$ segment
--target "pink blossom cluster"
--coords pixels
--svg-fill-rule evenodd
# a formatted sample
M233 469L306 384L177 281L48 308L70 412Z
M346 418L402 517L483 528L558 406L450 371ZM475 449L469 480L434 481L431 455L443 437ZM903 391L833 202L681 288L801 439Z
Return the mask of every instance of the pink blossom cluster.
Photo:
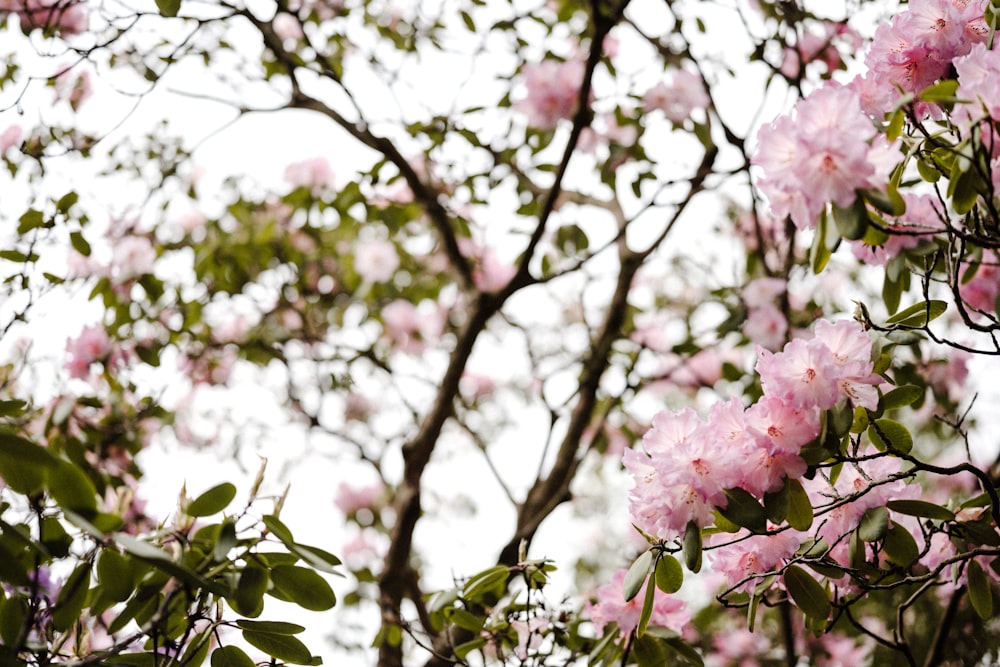
M885 159L892 156L892 147L882 141L873 141L876 136L875 126L862 110L859 92L835 83L829 83L795 105L791 115L782 116L759 130L758 137L759 148L752 162L764 171L758 185L767 198L773 214L782 219L789 216L799 229L814 228L818 214L831 202L845 208L855 203L857 189L883 187L893 164Z
M622 593L627 570L617 570L612 576L611 582L598 588L596 594L597 602L587 604L586 611L593 624L599 637L609 623L615 623L622 636L628 636L638 625L642 610L646 586L651 585L648 580L633 599L626 602ZM691 616L685 602L656 589L650 623L651 625L666 628L680 633L690 620Z
M390 280L399 266L400 262L396 247L391 241L380 239L371 239L361 242L355 247L354 269L363 280L370 283L384 283Z
M827 74L843 66L844 62L838 47L842 45L845 49L852 53L861 47L862 38L854 29L843 23L824 20L818 30L805 30L794 45L786 46L780 70L783 75L790 79L799 79L804 75L806 66L815 62L823 64Z
M79 379L87 379L92 364L107 362L112 355L113 345L104 327L98 324L94 324L84 328L76 338L68 339L66 345L66 351L68 358L65 365L72 378Z
M554 129L560 120L570 118L575 111L585 70L584 62L576 59L561 62L554 60L544 60L538 63L527 63L521 68L526 91L525 95L515 103L515 108L526 115L529 126L543 130Z
M988 39L989 31L984 19L987 0L913 0L889 22L878 27L865 61L869 71L852 85L860 91L863 108L872 116L881 119L884 113L891 111L903 94L917 92L934 83L948 72L953 60L968 53L974 43L983 43ZM928 105L918 105L918 114L922 115L930 110Z
M667 80L658 82L643 95L643 110L648 113L657 110L662 111L666 118L674 123L680 124L689 118L695 110L707 108L711 102L700 75L684 69L678 69L673 71Z
M794 339L776 354L759 347L757 368L764 396L746 409L736 398L713 405L704 421L690 408L657 414L643 439L643 448L624 451L623 462L635 482L629 494L630 512L636 527L668 541L680 537L690 522L702 528L712 523L715 509L727 507L726 489L741 488L759 498L780 488L786 478L800 478L807 468L799 453L802 447L819 436L821 412L847 400L853 405L876 409L881 378L872 373L871 342L860 324L849 320L817 322L812 339Z
M78 111L83 104L93 95L93 86L91 82L90 73L87 69L74 73L72 69L67 69L56 76L54 84L55 90L55 99L68 102L73 111Z
M0 0L0 12L18 14L21 31L27 34L36 29L58 33L65 37L82 33L88 29L88 17L82 3L76 0Z
M335 176L327 159L323 157L318 157L289 164L284 171L284 180L296 188L301 187L307 188L315 195L319 195L326 189L333 189L336 184Z

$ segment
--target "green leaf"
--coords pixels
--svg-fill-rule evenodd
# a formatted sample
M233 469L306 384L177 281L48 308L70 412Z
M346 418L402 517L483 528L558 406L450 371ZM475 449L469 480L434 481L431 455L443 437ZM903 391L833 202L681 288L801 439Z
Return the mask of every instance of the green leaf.
M782 485L778 491L771 493L765 493L764 498L764 506L768 520L773 524L778 525L785 521L788 512L789 496L788 486L787 483Z
M682 567L679 561L673 556L669 554L662 554L656 563L654 574L655 582L656 587L665 593L672 594L676 592L681 588L684 576Z
M119 532L113 535L114 539L127 553L188 584L221 596L228 595L229 591L220 584L206 579L190 568L173 560L169 554L156 546L127 534Z
M830 602L826 589L802 568L794 564L788 566L783 574L783 578L786 589L793 602L801 609L806 616L818 619L827 619L830 612Z
M178 15L181 5L181 0L156 0L156 4L162 16L170 18Z
M456 657L464 660L469 654L486 646L490 642L486 637L480 636L458 645L454 650Z
M903 129L905 118L902 108L898 108L893 114L886 130L886 136L890 142L895 141L901 134Z
M637 639L633 645L632 652L638 667L663 667L669 664L665 647L663 641L650 635L646 635Z
M42 212L35 209L28 209L25 213L21 215L19 219L18 234L25 234L33 229L46 226L46 222Z
M822 272L839 243L840 238L835 225L829 223L827 214L825 210L819 215L812 245L810 249L810 262L814 275Z
M274 515L265 515L262 520L270 532L281 541L289 551L305 561L315 569L340 576L344 576L336 570L334 566L342 564L339 558L319 548L296 543L290 530Z
M954 520L956 517L952 511L939 505L924 501L918 500L892 500L887 503L888 509L901 514L923 518L927 518L935 520L948 521Z
M912 437L906 428L901 423L885 418L875 420L868 430L869 437L873 445L881 451L885 451L890 449L904 453L909 453L913 445Z
M462 590L462 598L479 603L493 604L503 595L510 572L508 567L501 565L497 565L475 575L468 580ZM486 598L492 598L487 602Z
M883 544L883 550L890 561L905 568L916 561L919 556L920 550L914 538L906 528L899 524L894 523L886 532Z
M666 645L683 660L696 667L704 667L704 661L702 657L694 648L689 645L682 639L678 637L665 639Z
M68 578L59 592L52 615L52 623L55 630L62 632L68 630L80 619L81 612L85 605L88 593L91 572L89 563L81 563Z
M20 597L13 597L0 601L0 639L5 646L17 646L28 612L27 602Z
M958 84L957 79L944 79L918 92L917 97L922 100L933 103L954 103L959 101L956 96Z
M288 622L276 621L262 621L242 619L237 619L236 624L239 628L256 632L285 635L292 635L299 634L306 629L304 626Z
M212 654L210 663L212 667L256 667L254 662L241 648L234 646L224 646L214 650Z
M254 617L258 616L263 610L263 597L267 589L269 582L268 572L264 569L255 565L249 565L242 570L236 588L235 594L228 600L237 612L245 616Z
M227 507L236 495L236 488L233 484L226 482L213 487L190 502L184 510L187 515L193 517L203 517L212 515L222 511Z
M968 593L970 602L977 615L984 620L989 620L993 614L993 598L989 580L984 571L977 561L969 560L967 567Z
M486 620L483 616L478 616L464 609L453 607L444 610L444 617L451 623L460 628L472 633L480 633Z
M896 388L883 395L880 405L883 410L890 410L908 406L914 403L924 396L925 388L914 385L905 385Z
M683 540L683 551L686 567L692 572L696 573L700 571L702 564L702 540L701 529L693 522L688 522Z
M237 545L237 538L235 524L231 519L224 521L219 530L219 534L213 546L213 559L217 562L221 562L227 559L228 553Z
M71 245L76 252L85 257L89 257L91 254L91 247L80 231L75 231L70 233L70 239Z
M724 490L727 501L727 507L719 509L720 514L737 525L748 529L756 533L762 533L766 531L767 516L765 510L753 495L741 488Z
M852 205L846 209L834 204L832 205L834 221L841 237L851 240L863 239L869 223L868 211L862 198L857 197Z
M814 514L811 502L802 484L796 479L790 479L785 482L789 492L788 499L788 512L786 518L789 526L797 530L804 531L810 528L814 519Z
M272 569L270 574L273 585L290 600L305 609L313 611L324 611L333 607L336 602L336 597L328 582L321 576L311 569L295 566L279 566Z
M906 308L892 316L886 319L886 323L909 327L921 327L932 321L944 313L947 309L947 302L939 300L930 300L930 301L918 303Z
M857 530L860 539L866 542L873 542L883 538L888 527L888 511L883 507L871 507L862 516Z
M47 480L49 471L54 467L56 460L49 451L23 438L5 430L0 430L0 475L10 488L19 493L30 495L40 491Z
M96 488L87 475L76 465L64 459L56 459L52 468L49 472L48 487L50 494L60 507L87 515L96 512L97 507Z
M654 604L656 589L655 585L649 584L646 589L642 608L636 630L636 637L642 637L645 633L651 618Z
M303 643L294 637L285 635L247 630L242 630L243 638L250 644L271 657L294 664L309 664L313 662L311 652Z
M652 550L647 550L638 556L629 568L626 574L623 585L623 597L626 602L631 601L639 592L649 573L653 560L653 554Z
M134 582L130 574L131 567L128 559L120 554L110 549L103 549L97 563L97 573L98 581L105 595L115 602L122 602L128 599L134 591Z

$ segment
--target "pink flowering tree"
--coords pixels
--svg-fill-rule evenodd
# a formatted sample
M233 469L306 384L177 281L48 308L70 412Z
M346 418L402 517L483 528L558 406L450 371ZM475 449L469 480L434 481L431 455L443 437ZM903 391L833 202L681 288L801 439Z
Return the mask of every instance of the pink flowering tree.
M999 12L986 0L852 2L850 17L819 2L479 1L434 2L162 0L147 6L22 0L2 4L5 68L0 76L0 158L4 161L0 405L0 664L247 665L255 664L600 665L988 664L1000 658L994 615L1000 548L991 365L999 353L1000 59L993 40ZM303 640L310 622L334 635ZM180 500L164 510L153 506L163 491ZM184 485L209 469L209 485Z

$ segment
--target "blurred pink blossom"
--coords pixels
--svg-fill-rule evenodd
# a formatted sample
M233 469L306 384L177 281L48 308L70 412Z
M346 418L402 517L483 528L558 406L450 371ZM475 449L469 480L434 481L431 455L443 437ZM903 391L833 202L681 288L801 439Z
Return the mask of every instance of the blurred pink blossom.
M335 178L331 167L326 158L322 157L313 158L289 164L284 171L284 179L294 187L304 187L309 189L316 196L326 189L333 189L335 185Z
M24 133L21 127L17 125L11 125L0 134L0 155L4 155L8 151L13 148L20 146L23 140Z
M585 612L590 618L599 637L609 623L615 622L622 637L627 636L637 627L642 609L647 582L633 599L626 602L623 595L623 587L626 571L622 569L615 572L612 576L611 582L597 589L597 603L588 603ZM654 600L650 624L672 630L680 633L690 620L691 616L684 601L666 594L657 589L654 593Z
M363 280L370 283L383 283L389 281L399 266L400 262L395 245L389 241L378 239L370 239L359 243L355 248L354 269Z
M152 273L154 263L156 259L156 252L150 240L146 237L130 235L113 241L111 269L112 275L117 281L121 282Z
M647 113L656 110L662 111L667 119L675 123L682 123L689 118L696 109L704 109L708 107L711 101L705 89L702 78L698 74L682 69L673 70L666 81L660 81L646 92L643 97L643 108Z
M584 62L575 59L563 62L552 60L545 60L539 63L526 63L521 71L527 91L524 97L515 103L515 108L526 115L530 126L544 130L554 129L560 120L570 118L575 111L585 69Z
M66 349L69 359L66 363L66 367L72 377L78 379L86 378L92 363L107 360L112 351L112 343L104 327L98 324L94 324L84 328L76 338L67 340Z

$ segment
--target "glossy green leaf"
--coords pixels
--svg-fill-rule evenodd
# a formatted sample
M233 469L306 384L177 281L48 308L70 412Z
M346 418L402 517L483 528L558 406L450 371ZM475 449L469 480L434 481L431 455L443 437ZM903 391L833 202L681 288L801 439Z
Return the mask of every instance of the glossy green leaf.
M646 550L633 561L626 574L623 585L623 597L626 602L632 600L639 592L649 573L653 560L653 554L651 550Z
M730 521L755 533L762 533L766 531L767 518L766 511L752 494L741 488L724 490L727 501L727 507L718 509L720 513Z
M279 566L272 569L270 575L273 585L289 599L305 609L313 611L324 611L333 607L336 602L336 597L329 583L313 570L307 568L295 566Z
M283 543L288 550L316 569L339 576L344 576L334 568L342 563L339 558L319 548L300 544L295 541L290 530L275 515L265 515L262 520L269 531Z
M235 523L230 520L225 520L220 528L218 536L213 547L213 559L217 562L225 561L230 551L237 545L237 539Z
M993 596L988 577L977 561L969 560L967 566L968 593L970 602L977 615L984 620L989 620L993 614Z
M786 518L788 525L797 530L804 531L810 528L814 519L814 513L812 504L802 484L796 479L790 479L785 482L788 489L788 510Z
M87 515L96 511L97 507L96 488L89 478L78 466L64 459L56 459L49 472L47 485L51 496L62 508L67 509Z
M657 560L654 573L656 587L665 593L672 594L676 592L681 588L684 576L682 567L680 563L675 557L670 554L662 554Z
M116 542L129 554L144 561L192 586L206 590L218 595L226 595L230 592L220 584L206 579L191 569L180 563L174 561L169 554L156 546L127 534L118 532L113 535Z
M236 496L236 488L232 483L224 482L208 490L189 503L185 509L187 515L193 517L203 517L215 514L225 509Z
M480 633L486 620L484 616L479 616L461 608L453 607L444 610L444 616L450 623L462 629L472 633Z
M301 641L291 636L248 630L243 630L242 635L247 642L267 655L292 664L309 664L313 663L311 651Z
M888 511L883 507L871 507L862 516L859 525L857 529L859 538L866 542L873 542L883 538L888 527Z
M944 521L950 521L956 518L954 512L939 505L924 501L918 500L902 499L904 500L892 500L887 503L888 509L901 514L918 517Z
M939 300L930 300L930 301L918 303L906 308L887 319L885 324L892 324L909 327L922 327L942 315L947 309L947 302Z
M788 566L783 575L785 586L791 599L807 616L819 619L824 619L828 618L831 606L826 589L802 568L794 564Z
M232 645L216 648L212 653L210 663L212 667L254 667L255 663L243 650L238 647Z
M480 636L462 643L455 647L454 651L457 658L464 659L471 653L484 647L490 642L486 637Z
M869 437L873 445L881 451L892 450L904 453L909 453L913 445L912 437L906 427L900 423L886 418L875 420L868 430Z
M880 405L883 410L890 410L908 406L914 403L924 396L925 389L915 385L906 385L895 388L882 396Z
M702 540L701 529L693 522L689 522L686 528L683 540L683 552L685 564L689 571L696 573L700 571L702 564Z
M279 621L264 621L241 619L237 619L236 624L240 629L274 634L289 635L295 635L305 631L306 627L294 623Z
M906 528L899 524L893 524L886 532L883 544L883 550L890 561L900 566L906 567L917 560L920 550L914 538Z

